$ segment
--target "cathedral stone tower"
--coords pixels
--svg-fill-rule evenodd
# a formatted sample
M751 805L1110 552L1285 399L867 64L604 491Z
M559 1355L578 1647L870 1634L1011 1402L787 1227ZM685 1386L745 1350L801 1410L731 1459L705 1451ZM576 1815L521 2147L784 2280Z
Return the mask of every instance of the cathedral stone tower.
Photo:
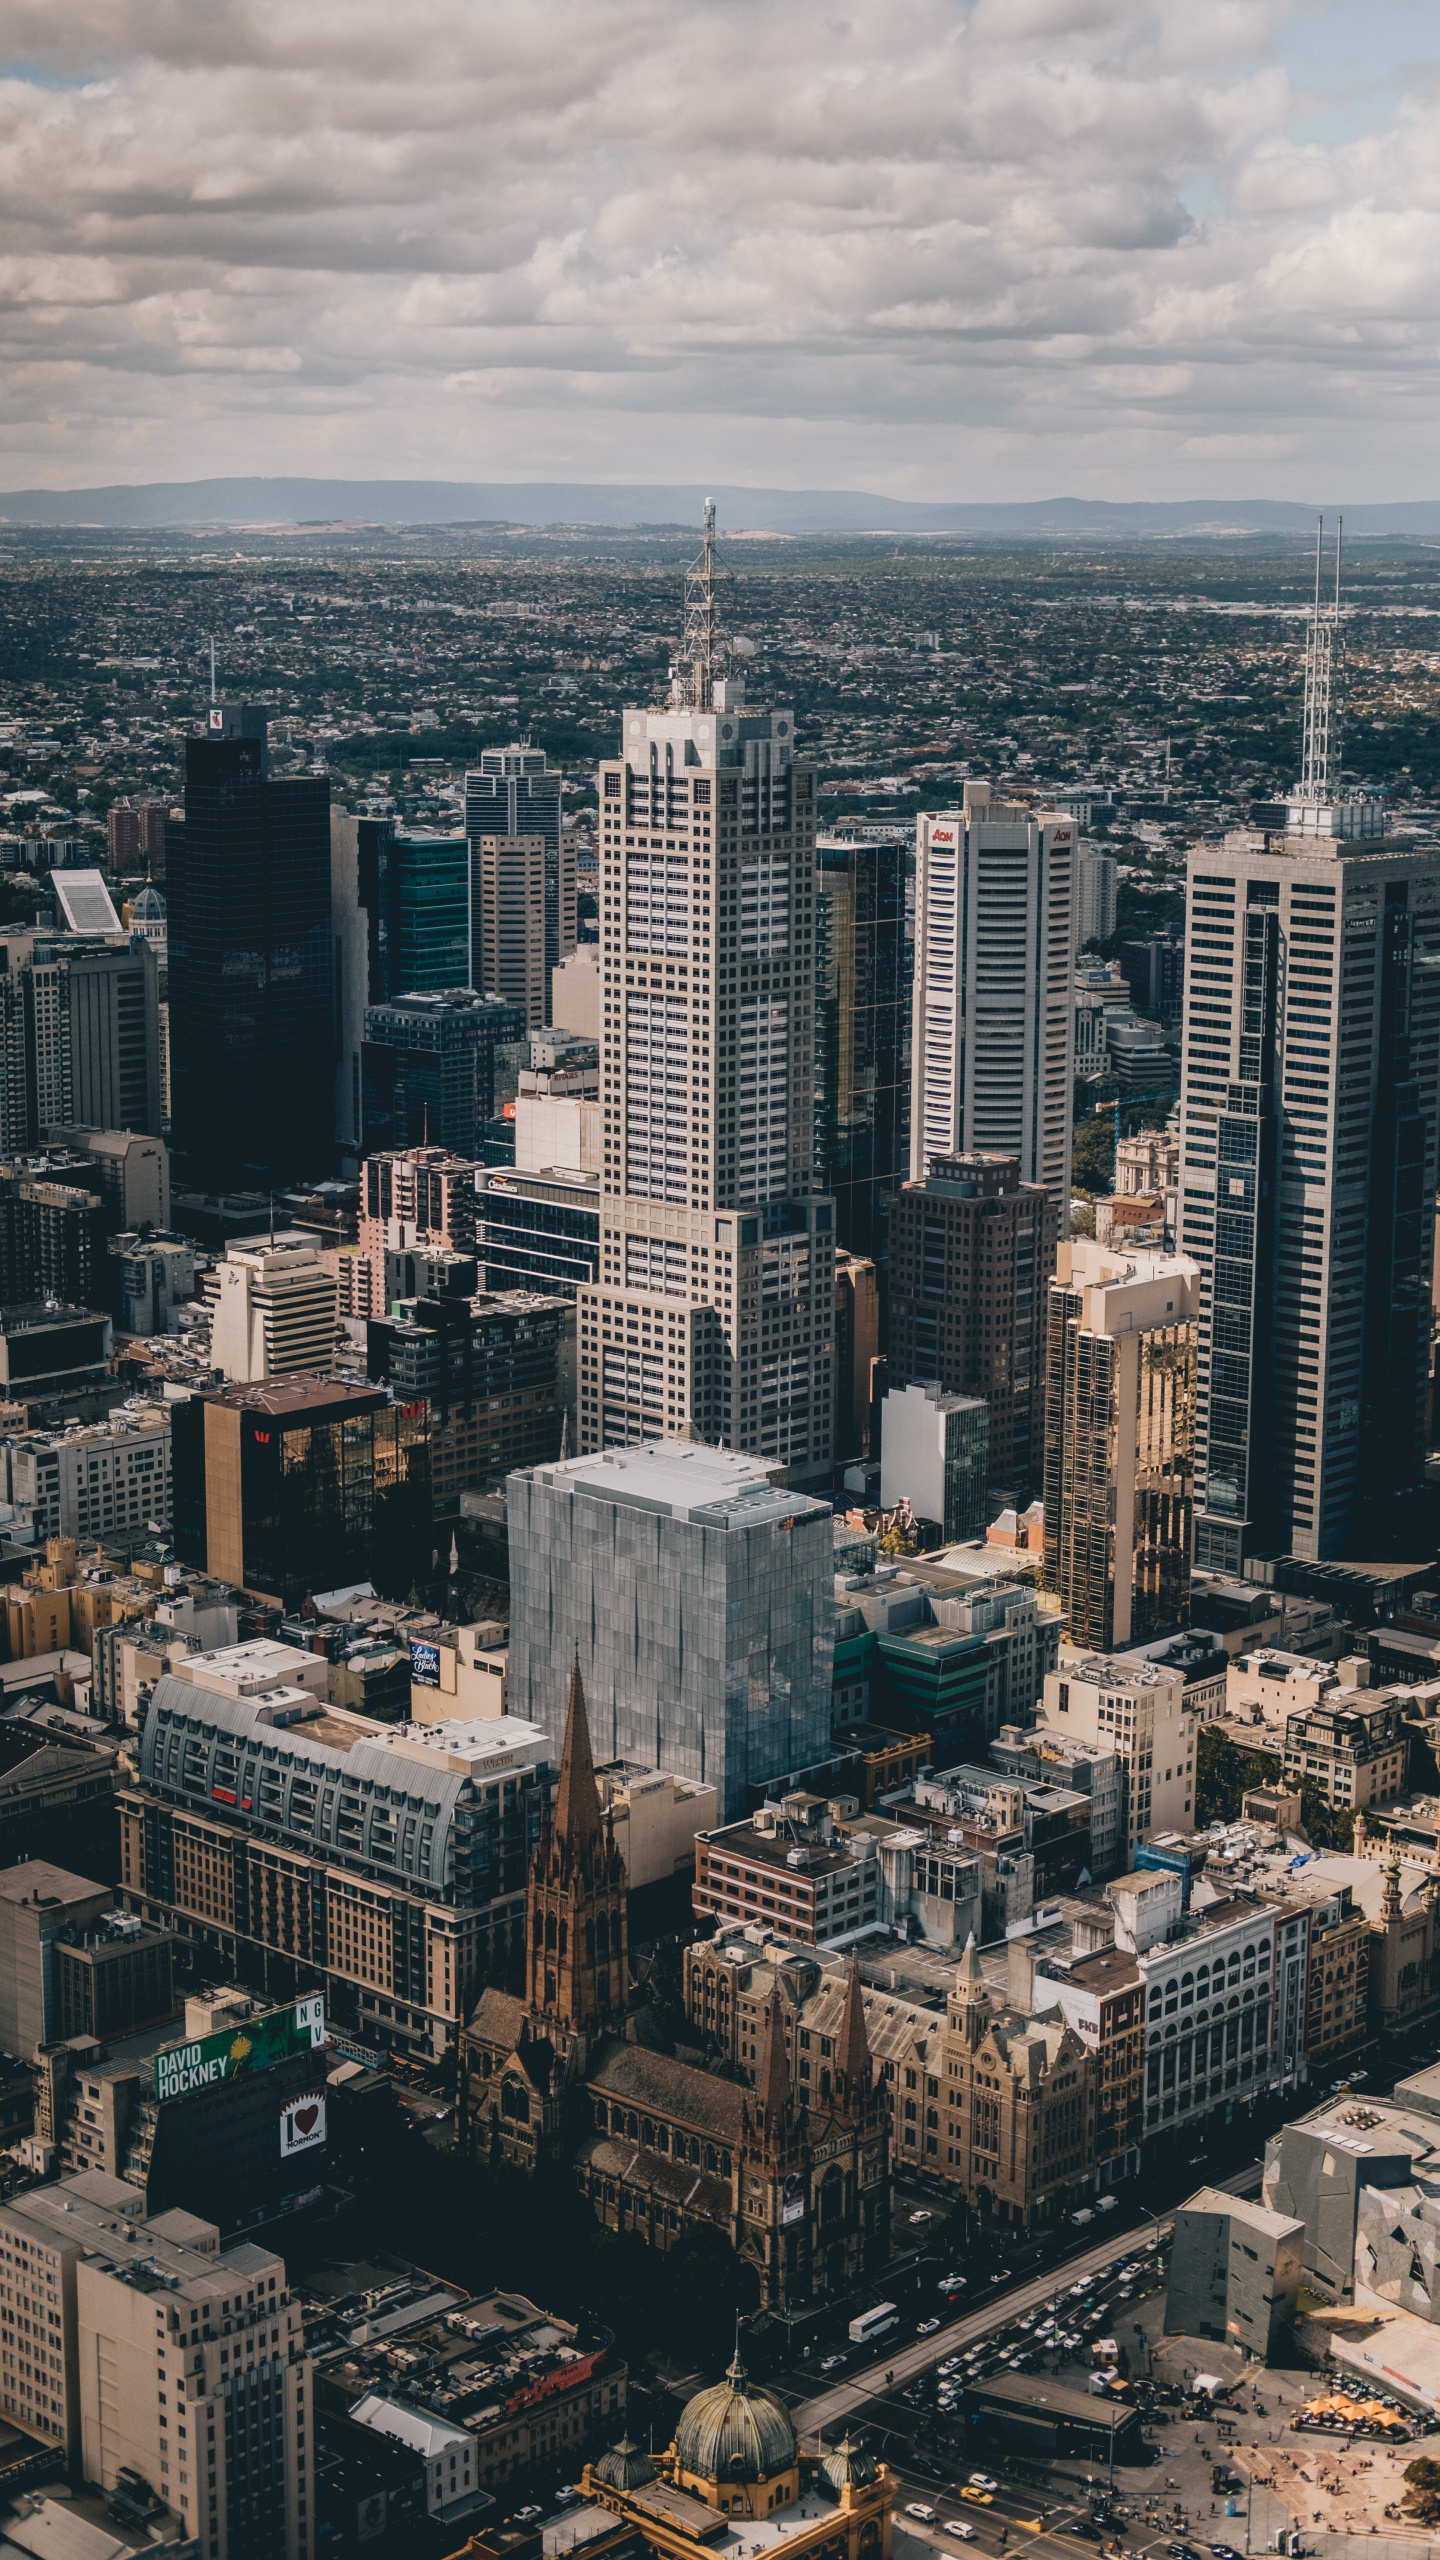
M559 1784L537 1848L529 1887L527 2001L531 2018L580 2035L621 2024L626 2007L627 1909L624 1865L614 1841L612 1820L601 1812L578 1657L571 1674Z

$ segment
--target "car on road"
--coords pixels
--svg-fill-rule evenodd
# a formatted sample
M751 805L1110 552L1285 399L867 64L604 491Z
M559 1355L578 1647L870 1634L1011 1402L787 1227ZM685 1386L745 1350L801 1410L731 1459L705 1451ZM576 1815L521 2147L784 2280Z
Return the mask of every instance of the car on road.
M994 2492L999 2486L997 2479L980 2471L969 2475L969 2486L976 2489Z
M578 2502L580 2492L573 2487L563 2486L556 2489L553 2495L553 2503L556 2507L565 2508Z
M1099 2540L1100 2536L1093 2523L1086 2519L1076 2518L1069 2521L1063 2529L1067 2534L1091 2541Z
M993 2493L966 2484L959 2492L961 2498L972 2503L988 2506L993 2504Z
M922 2523L929 2524L936 2522L936 2511L933 2506L920 2502L908 2502L904 2512L910 2517Z
M846 2359L843 2353L836 2352L822 2359L819 2366L819 2371L823 2373L833 2372L843 2367Z
M1231 2546L1216 2544L1209 2547L1213 2560L1238 2560L1238 2555Z
M927 2209L919 2209L911 2212L908 2218L912 2226L924 2225L934 2218L933 2213Z
M957 2272L951 2272L938 2280L937 2289L944 2293L952 2294L966 2289L967 2281L963 2275Z
M943 2530L963 2540L974 2540L976 2536L976 2528L970 2522L956 2518L944 2520Z
M518 2524L529 2524L539 2519L543 2513L543 2509L538 2505L521 2506L514 2511L511 2521Z
M922 2320L917 2324L916 2335L921 2336L931 2335L938 2330L941 2324L939 2316L932 2316Z

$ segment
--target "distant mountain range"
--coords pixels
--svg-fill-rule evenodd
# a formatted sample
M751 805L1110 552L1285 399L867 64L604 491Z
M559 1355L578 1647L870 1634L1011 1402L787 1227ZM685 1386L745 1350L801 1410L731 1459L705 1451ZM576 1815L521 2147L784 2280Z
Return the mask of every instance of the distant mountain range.
M475 523L615 529L695 526L706 494L716 497L722 531L769 530L783 535L847 533L1074 535L1153 535L1301 532L1313 526L1315 508L1297 502L1208 500L1116 503L1070 497L1008 505L898 501L861 491L615 484L521 483L238 477L0 493L0 526L119 529L369 523L396 525ZM1346 529L1358 535L1440 535L1440 500L1345 507Z

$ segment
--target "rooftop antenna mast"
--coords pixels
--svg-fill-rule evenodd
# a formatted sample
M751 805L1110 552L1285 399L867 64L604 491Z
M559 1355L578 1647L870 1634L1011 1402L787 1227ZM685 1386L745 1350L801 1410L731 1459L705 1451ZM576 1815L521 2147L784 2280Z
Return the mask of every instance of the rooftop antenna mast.
M714 709L713 688L718 649L715 586L715 551L716 505L712 497L704 501L702 544L698 558L691 563L686 575L683 637L679 657L672 676L671 697L672 707L705 710Z
M1335 714L1338 667L1343 516L1337 517L1333 598L1322 600L1322 568L1324 516L1317 518L1313 603L1307 639L1301 776L1297 799L1314 804L1330 802L1336 795L1339 761L1338 729Z
M216 650L213 636L209 644L210 672L210 699L212 706L216 704L218 698L216 680Z

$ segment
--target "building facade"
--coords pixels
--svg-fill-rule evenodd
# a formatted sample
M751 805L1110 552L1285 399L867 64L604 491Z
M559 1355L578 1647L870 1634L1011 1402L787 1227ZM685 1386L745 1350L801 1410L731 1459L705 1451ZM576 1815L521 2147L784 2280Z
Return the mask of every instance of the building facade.
M1076 931L1076 826L1069 814L1036 814L1027 806L993 801L988 785L966 784L962 810L921 816L917 824L911 1179L924 1180L932 1159L996 1150L1017 1157L1022 1181L1044 1185L1061 1219L1068 1221L1074 1040L1071 993Z
M480 982L486 994L518 1009L528 1030L541 1028L546 1016L546 847L540 835L481 835L478 842Z
M548 770L544 751L516 742L507 747L482 750L480 766L465 775L465 824L472 857L472 902L477 916L483 907L481 845L483 838L539 840L543 856L543 1012L540 1018L549 1022L552 974L577 948L577 879L574 840L567 838L563 824L561 775ZM485 983L476 972L473 983Z
M186 741L185 821L168 833L169 1034L173 1143L188 1159L191 1173L225 1186L251 1179L314 1179L333 1159L334 1056L329 785L324 777L269 779L265 714L254 708L217 703L208 714L205 734Z
M403 995L365 1009L361 1059L363 1153L408 1152L435 1146L479 1161L484 1128L496 1110L496 1049L522 1040L526 1027L525 1009L465 987Z
M766 1469L730 1453L679 1442L538 1466L510 1477L508 1492L511 1588L509 1695L514 1713L555 1726L556 1665L578 1653L603 1756L636 1759L715 1786L727 1819L746 1809L747 1789L827 1758L833 1641L833 1516L826 1504L769 1483Z
M174 1541L177 1557L231 1584L293 1607L311 1594L369 1580L384 1592L401 1593L432 1570L434 1559L428 1413L423 1404L401 1405L380 1388L303 1374L200 1392L174 1408L172 1443Z
M299 1373L324 1376L334 1368L337 1298L335 1279L312 1244L287 1241L278 1245L256 1239L231 1244L215 1275L218 1285L211 1333L211 1355L214 1365L233 1384Z
M739 678L718 674L711 510L701 560L689 579L685 644L666 705L624 711L621 754L600 767L603 1169L600 1278L580 1293L579 1443L586 1450L633 1444L667 1433L773 1458L794 1470L829 1468L834 1437L834 1202L818 1193L814 1172L814 773L796 758L793 714L747 704Z
M1422 1478L1440 1082L1440 861L1431 851L1380 836L1378 803L1295 801L1284 835L1241 830L1190 858L1182 1111L1182 1246L1202 1267L1196 1462L1196 1561L1238 1574L1249 1556L1292 1554L1305 1561L1365 1552L1367 1506L1411 1490Z
M543 1733L510 1717L398 1727L322 1704L241 1646L216 1655L191 1655L157 1678L142 1711L134 1784L120 1795L122 1897L130 1909L173 1926L243 1978L322 1984L329 2012L387 2047L438 2054L448 2046L482 1978L503 1979L519 1953L525 1880L550 1763Z
M1189 1606L1199 1267L1182 1257L1137 1253L1118 1255L1080 1239L1060 1246L1057 1273L1048 1294L1044 1400L1044 1555L1047 1586L1059 1594L1076 1646L1124 1647L1183 1624Z
M908 1169L909 1154L911 971L913 948L906 935L907 850L904 835L898 829L878 836L820 835L816 841L814 910L816 1094L815 1166L817 1182L836 1201L836 1234L841 1249L885 1262L886 1207Z
M1042 1479L1046 1311L1059 1231L1059 1213L1042 1184L1021 1182L1018 1157L983 1153L953 1158L932 1157L923 1179L906 1182L891 1201L889 1221L889 1339L887 1374L892 1388L933 1379L948 1393L983 1397L989 1411L989 1480L992 1509L1028 1499Z

